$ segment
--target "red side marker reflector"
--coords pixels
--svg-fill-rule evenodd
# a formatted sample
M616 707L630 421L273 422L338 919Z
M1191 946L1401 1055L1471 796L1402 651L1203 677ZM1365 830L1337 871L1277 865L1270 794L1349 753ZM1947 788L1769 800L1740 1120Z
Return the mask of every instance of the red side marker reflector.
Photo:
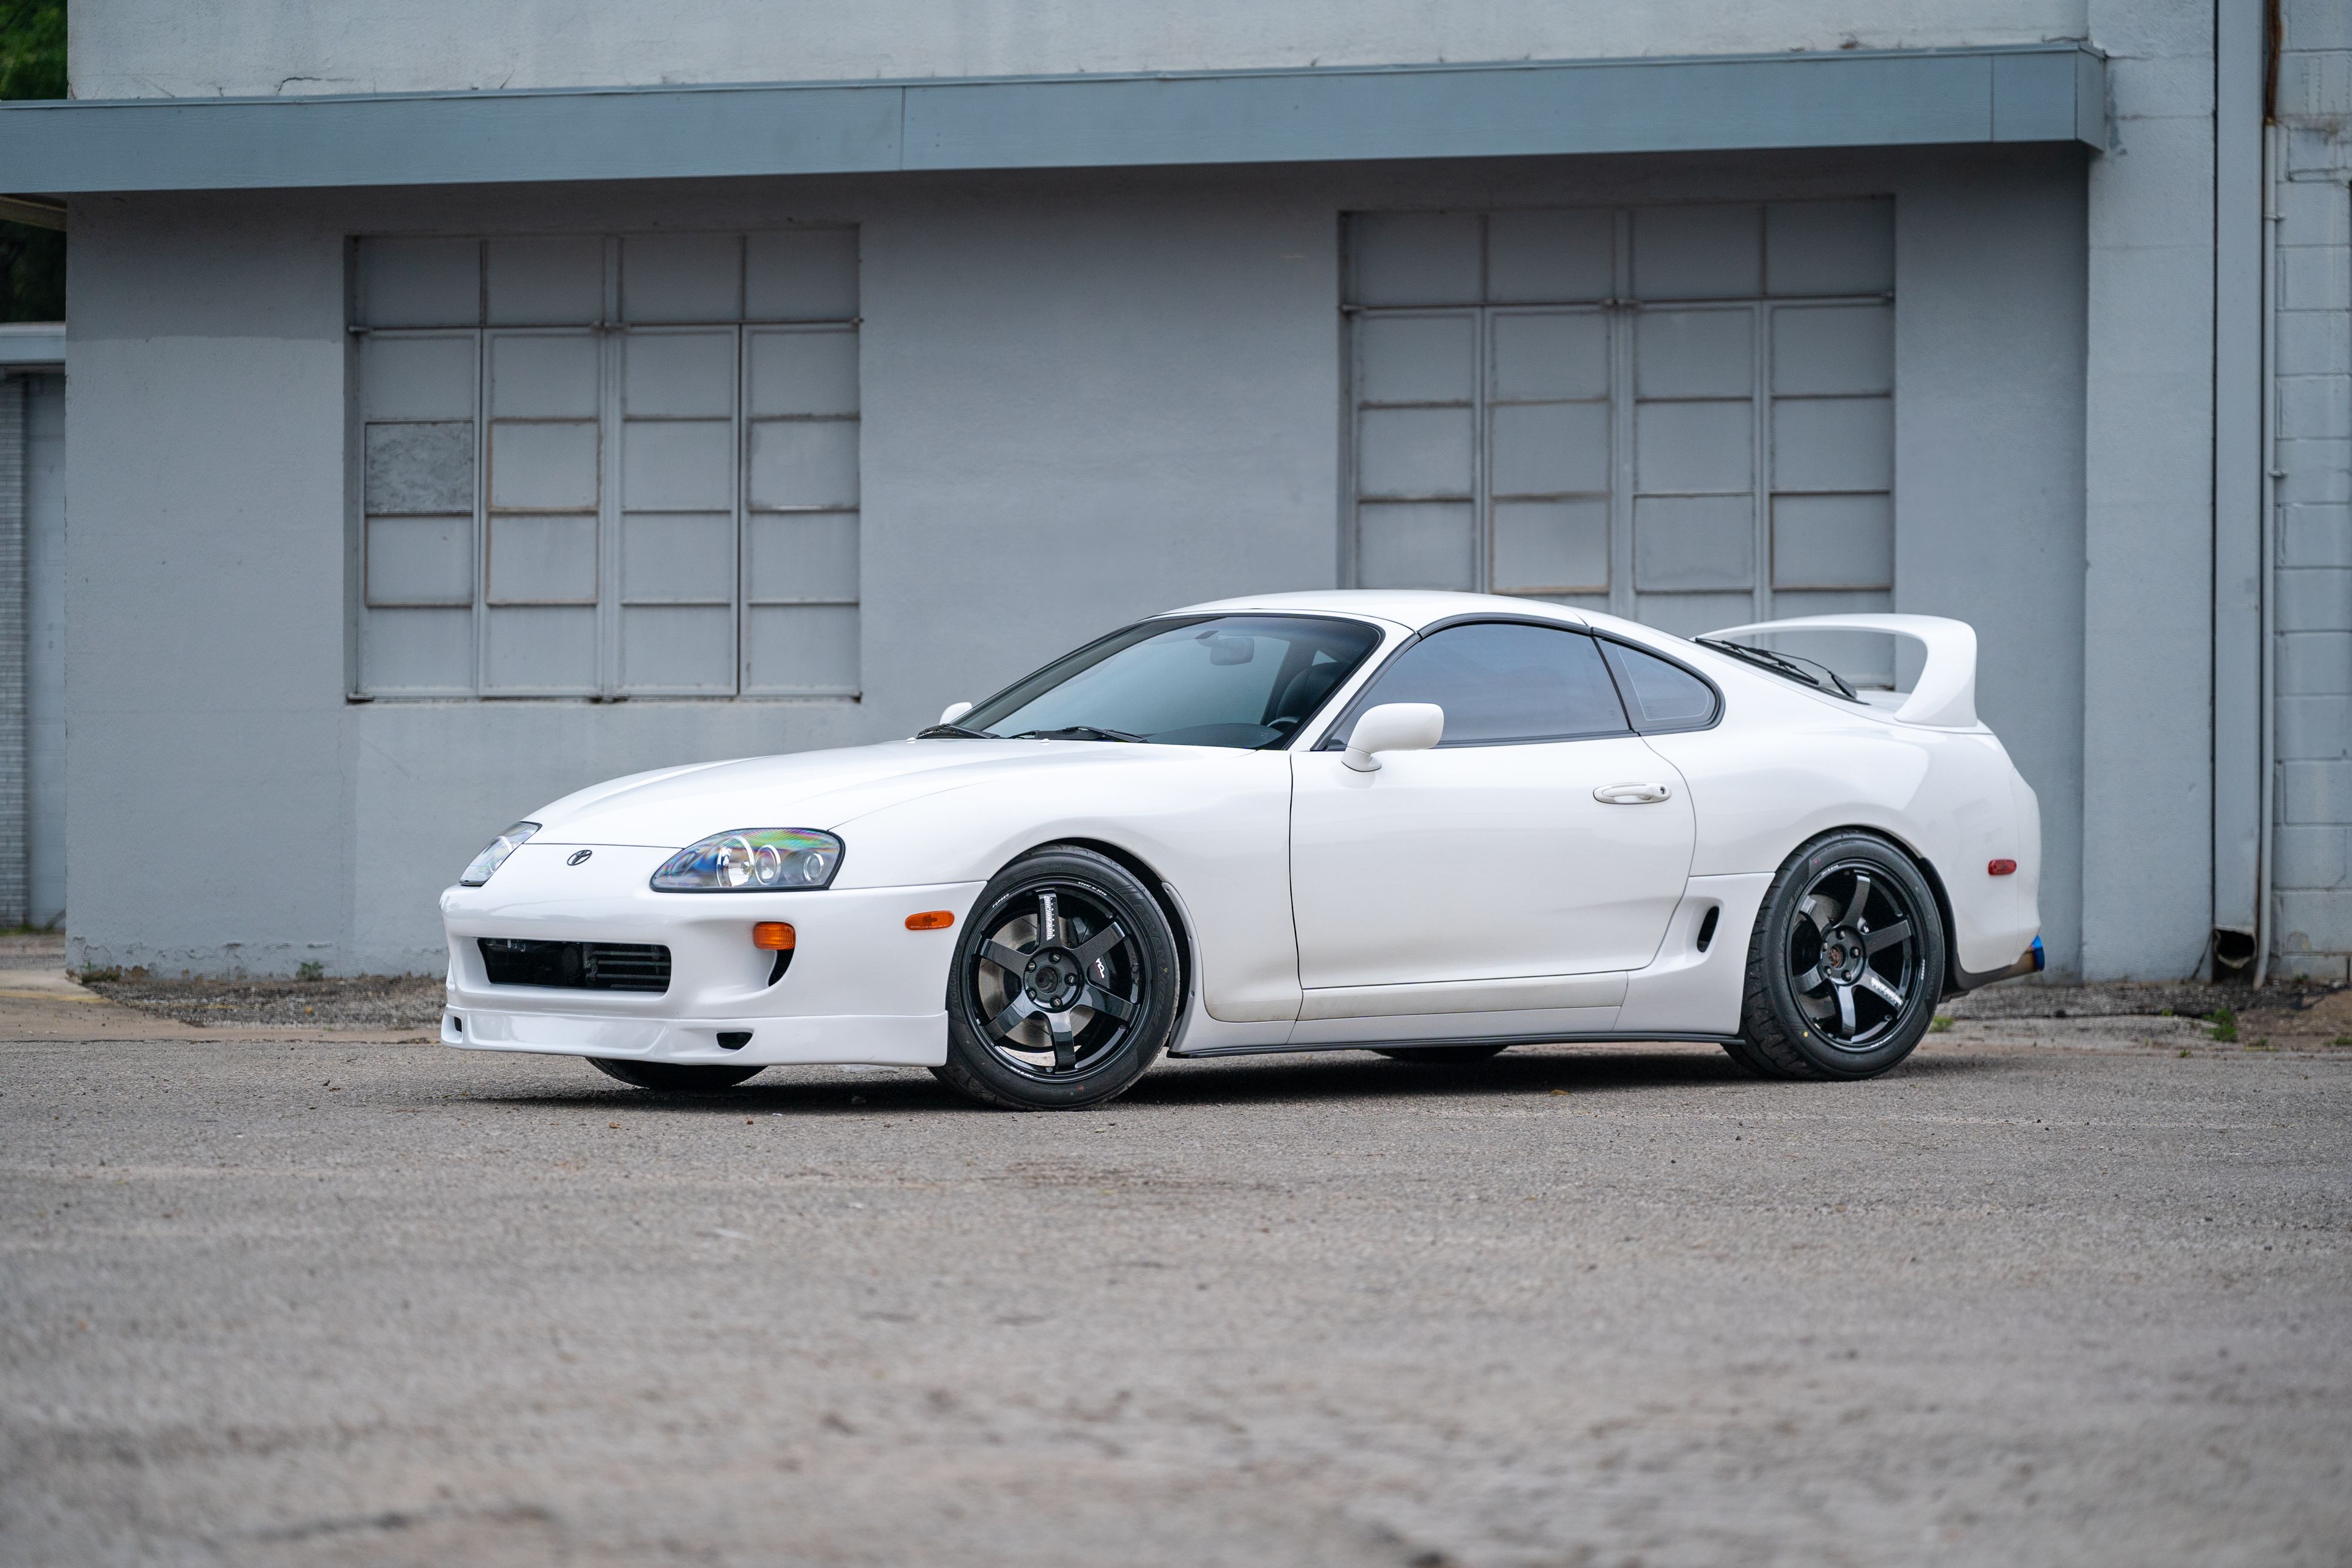
M904 924L908 930L922 931L946 929L952 925L955 917L951 911L937 910L909 915Z
M790 951L794 949L796 943L796 931L790 924L780 922L762 922L755 924L753 930L753 940L756 948L772 951Z
M2003 876L2014 873L2017 869L2017 862L2012 859L2002 858L1990 861L1987 867L1988 874L1993 876Z

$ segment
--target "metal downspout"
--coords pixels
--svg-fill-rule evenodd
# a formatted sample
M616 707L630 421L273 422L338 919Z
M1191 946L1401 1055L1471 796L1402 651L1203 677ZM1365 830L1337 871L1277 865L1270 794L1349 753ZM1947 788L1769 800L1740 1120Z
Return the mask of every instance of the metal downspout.
M2265 984L2274 933L2271 909L2273 870L2276 695L2274 551L2279 470L2276 450L2277 407L2275 365L2277 328L2274 291L2279 213L2276 184L2280 129L2266 114L2263 144L2262 377L2261 445L2263 482L2259 536L2260 687L2259 808L2255 923L2256 954L2253 986Z

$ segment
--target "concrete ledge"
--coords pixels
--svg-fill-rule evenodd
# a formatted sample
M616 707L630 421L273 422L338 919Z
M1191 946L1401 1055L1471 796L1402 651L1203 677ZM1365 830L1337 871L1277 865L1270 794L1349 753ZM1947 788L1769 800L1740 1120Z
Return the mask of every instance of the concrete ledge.
M0 105L0 192L52 196L77 193L717 177L936 170L1117 167L1824 147L2068 141L2105 147L2105 60L2085 47L2063 43L1995 48L1106 76L241 99L39 102Z

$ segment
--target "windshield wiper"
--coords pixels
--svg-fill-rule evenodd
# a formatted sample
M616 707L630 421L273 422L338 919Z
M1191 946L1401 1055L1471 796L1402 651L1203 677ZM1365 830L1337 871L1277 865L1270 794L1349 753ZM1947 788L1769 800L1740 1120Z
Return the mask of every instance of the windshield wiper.
M1856 690L1833 670L1813 660L1708 638L1696 639L1699 645L1730 655L1819 689L1828 689L1822 681L1801 666L1809 665L1820 672L1843 697L1850 701L1860 701Z
M1088 725L1073 725L1052 729L1034 729L1019 733L1012 738L1076 739L1141 744L1151 744L1148 737L1129 732Z
M945 723L932 726L918 732L912 738L1002 738L993 733L952 723Z

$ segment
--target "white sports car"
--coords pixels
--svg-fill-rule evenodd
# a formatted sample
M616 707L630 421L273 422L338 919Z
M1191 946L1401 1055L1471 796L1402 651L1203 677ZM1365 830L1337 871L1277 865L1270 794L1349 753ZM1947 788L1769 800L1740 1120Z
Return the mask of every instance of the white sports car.
M1120 1093L1159 1057L1363 1048L1414 1061L1468 1061L1525 1041L1710 1040L1760 1074L1846 1080L1883 1073L1915 1048L1945 994L2040 968L2038 802L1973 707L1975 635L1962 622L1906 614L1817 617L1731 629L1692 642L1608 616L1497 597L1368 591L1273 594L1181 609L1117 631L903 742L643 772L566 796L497 837L440 900L451 954L442 1040L466 1048L570 1054L647 1090L720 1090L775 1063L920 1064L982 1102L1013 1108L1083 1108ZM1822 663L1754 645L1800 633L1905 637L1925 649L1908 692L1856 691Z

